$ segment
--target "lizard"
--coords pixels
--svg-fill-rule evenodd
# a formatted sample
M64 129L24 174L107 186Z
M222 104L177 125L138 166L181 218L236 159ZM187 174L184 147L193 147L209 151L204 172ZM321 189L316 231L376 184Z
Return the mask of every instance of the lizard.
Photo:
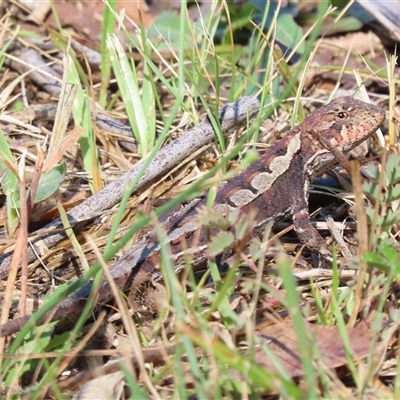
M333 100L327 105L318 108L301 123L288 132L253 163L232 178L217 187L213 208L216 212L225 215L238 209L242 213L252 213L255 217L254 230L255 234L262 232L265 224L291 215L294 229L301 242L326 259L331 259L332 254L324 239L311 224L308 208L308 189L313 179L339 162L339 154L345 154L372 135L384 122L386 115L385 111L373 105L351 97L345 96ZM207 232L203 227L198 212L206 206L207 195L205 195L176 210L172 210L160 223L164 234L163 241L169 245L175 268L177 273L184 268L189 257L193 267L206 261L206 250L209 239L213 232ZM160 245L157 233L155 228L110 266L110 273L120 291L126 292L148 282L157 282L162 279L160 265ZM65 299L50 314L37 321L38 325L49 320L59 320L81 311L91 290L92 283L88 282L79 290ZM17 332L32 316L26 316L12 320L0 327L0 336ZM111 287L107 281L103 281L98 289L97 302L108 302L112 296ZM223 263L231 253L227 252L218 256L218 262Z

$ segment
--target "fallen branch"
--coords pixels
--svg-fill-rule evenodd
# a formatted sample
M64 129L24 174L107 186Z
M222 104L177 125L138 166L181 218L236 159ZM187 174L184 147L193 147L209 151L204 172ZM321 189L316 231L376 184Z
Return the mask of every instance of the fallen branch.
M163 148L157 153L149 166L144 172L139 180L133 193L142 190L156 179L164 175L183 160L208 143L214 138L214 130L211 123L207 119ZM68 215L71 226L76 229L81 229L91 221L108 210L120 201L128 184L136 178L141 170L144 159L124 175L78 205L69 210ZM242 98L233 103L228 104L219 111L219 116L222 132L225 134L232 130L246 125L248 121L256 115L259 110L259 102L257 98L252 96ZM58 218L32 234L31 246L28 250L28 263L34 261L37 254L41 255L40 249L50 249L66 238L60 218ZM0 258L0 280L8 276L12 254L11 250ZM40 240L40 246L36 245Z

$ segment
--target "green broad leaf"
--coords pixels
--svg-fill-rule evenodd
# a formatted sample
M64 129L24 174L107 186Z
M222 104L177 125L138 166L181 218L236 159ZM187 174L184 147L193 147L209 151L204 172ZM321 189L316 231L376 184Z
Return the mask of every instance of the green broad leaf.
M399 165L400 161L400 156L395 154L390 154L387 159L386 164L386 171L391 171L396 170Z
M388 183L392 185L397 185L400 181L400 156L396 154L390 154L388 158L386 164L386 168L385 168L387 176L388 176Z
M399 257L398 253L394 247L395 246L385 245L381 245L379 249L385 258L392 267L398 266L399 262Z
M398 184L394 186L393 186L388 189L387 198L387 202L392 203L400 199L400 185Z
M35 204L47 199L54 194L64 180L66 175L66 166L65 162L62 162L50 170L41 177L35 197Z
M347 32L358 31L363 27L363 23L357 18L352 16L345 16L335 23L335 31L338 32Z
M227 230L230 226L231 225L227 218L222 217L222 216L217 214L215 211L211 210L206 214L204 214L204 220L202 217L202 223L206 228L211 229L216 229Z
M368 219L368 223L372 224L373 219L375 216L375 210L373 208L369 207L367 207L365 211L366 211L366 214Z
M53 329L57 322L51 322L45 325L45 329L43 330L44 326L32 331L26 337L22 345L18 349L17 354L25 354L29 355L34 353L38 354L53 351L59 351L63 349L66 343L70 343L72 341L71 334L68 332L58 335L54 335ZM27 359L21 367L19 363L12 365L6 377L6 382L10 383L16 373L20 374L31 371L34 371L42 361L39 359ZM40 330L40 335L36 334Z
M235 236L237 240L242 240L248 238L250 233L253 229L255 220L251 215L241 215L241 216L234 226L235 228Z
M181 35L182 32L181 27L181 23L179 15L175 12L171 11L166 11L159 14L156 18L152 26L148 30L148 37L156 41L158 50L166 50L170 51L171 47L176 49L182 40ZM203 37L202 31L193 27L200 26L199 24L191 22L190 25L187 21L184 31L185 31L185 36L183 40L187 49L195 48ZM206 25L207 15L202 15L202 19Z
M377 192L378 186L379 185L375 182L368 181L370 182L365 182L363 185L363 190L364 192L370 199L375 200L377 199L378 195L378 190Z
M367 263L370 268L375 268L380 270L386 273L387 273L391 272L389 267L383 258L377 254L372 252L369 252L363 255L363 261Z
M19 223L19 219L17 209L20 199L18 179L16 175L11 171L7 165L6 161L15 166L14 159L3 132L0 129L0 184L7 199L7 230L9 235L12 235L16 230Z
M237 214L236 210L231 212L229 212L227 216L222 215L220 212L212 208L207 208L205 207L199 211L199 219L204 227L210 229L215 229L228 230L237 219Z
M388 274L395 271L397 276L400 276L400 264L398 261L398 253L394 246L384 244L380 245L378 251L374 252L368 252L364 254L363 259L368 265L370 267L378 269Z
M48 351L55 351L63 348L64 346L68 341L71 342L72 338L71 339L71 335L68 331L58 335L53 335L47 346L45 350Z
M367 165L366 172L365 172L369 179L374 179L372 180L378 181L380 173L378 166L374 164L371 163Z
M384 219L382 223L382 228L384 229L391 230L393 226L399 224L400 222L400 210L394 211L393 212L390 208L387 212L387 214Z
M265 251L262 249L261 242L260 238L259 238L255 236L255 237L252 238L250 243L249 250L250 255L253 260L257 260L265 255Z
M277 21L277 25L279 28L276 33L276 37L277 41L281 43L285 46L291 49L295 47L300 43L303 36L302 30L298 24L295 21L292 15L288 13L281 12L278 17ZM305 50L305 44L303 41L297 49L297 53L303 54Z
M207 253L210 257L214 257L216 256L222 252L227 248L232 247L235 241L235 236L230 232L220 232L220 233L213 237L210 242L207 249Z
M24 342L18 349L18 354L28 354L41 353L45 352L48 345L50 343L53 326L56 323L48 323L45 330L41 334L39 337L34 331L29 334ZM9 384L15 379L15 375L18 374L20 377L24 373L35 370L41 360L39 359L27 359L21 364L17 362L12 365L7 374L5 378L5 382Z

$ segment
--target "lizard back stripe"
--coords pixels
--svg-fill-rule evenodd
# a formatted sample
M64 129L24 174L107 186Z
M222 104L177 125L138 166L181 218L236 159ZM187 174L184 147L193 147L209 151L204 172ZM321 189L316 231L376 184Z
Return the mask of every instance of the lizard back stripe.
M243 207L251 202L260 195L268 191L274 183L282 174L288 170L291 164L294 154L300 150L301 144L300 131L290 140L286 154L276 157L270 164L269 168L271 172L260 172L251 180L250 185L257 191L255 192L248 189L240 189L230 196L230 200L236 207Z

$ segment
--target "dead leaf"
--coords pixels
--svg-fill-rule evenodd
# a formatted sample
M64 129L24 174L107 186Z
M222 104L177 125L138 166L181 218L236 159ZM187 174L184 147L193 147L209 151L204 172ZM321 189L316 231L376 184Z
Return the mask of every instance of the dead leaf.
M283 322L278 324L262 326L256 329L256 334L277 358L281 367L292 377L302 376L303 372L301 360L298 348L298 339L292 323L288 322ZM306 322L304 323L309 330L321 357L321 362L329 368L336 368L347 364L346 356L338 328L333 326L314 325ZM354 360L359 360L367 356L369 352L372 334L371 330L365 327L358 327L347 330L352 348ZM272 360L260 346L255 353L255 361L272 372L278 373L278 370ZM310 344L301 343L302 346Z
M60 22L63 27L72 27L76 32L83 33L88 37L93 39L95 41L99 41L101 32L101 21L104 3L102 1L98 0L82 2L82 4L78 4L74 2L58 0L54 2L54 7L59 18ZM46 22L49 26L56 27L57 25L52 13Z

